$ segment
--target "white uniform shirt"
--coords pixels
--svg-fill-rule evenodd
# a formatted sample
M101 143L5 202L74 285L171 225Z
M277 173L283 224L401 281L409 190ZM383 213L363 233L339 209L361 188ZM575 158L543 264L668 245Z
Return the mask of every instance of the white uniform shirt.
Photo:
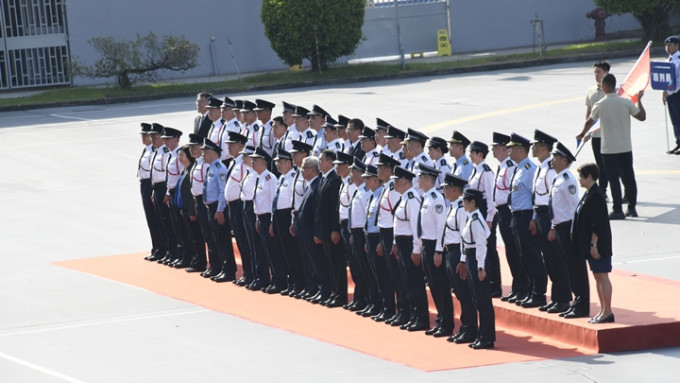
M404 168L408 165L409 161L405 156L402 149L401 148L392 154L392 158L400 162L399 166Z
M174 189L177 185L182 171L184 167L179 161L178 157L178 153L179 147L170 152L170 157L169 161L167 165L167 188L168 190L166 194L169 195L169 190Z
M508 196L510 191L512 175L513 175L516 164L507 157L504 161L500 162L495 178L494 202L496 206L507 204Z
M419 154L410 160L408 162L406 169L415 174L416 175L413 181L413 187L421 196L422 192L419 188L418 184L419 170L419 165L424 164L430 166L434 166L434 163L431 158L424 152Z
M223 119L219 119L219 120L213 122L210 130L209 130L207 138L212 142L219 146L220 144L220 139L222 135L222 131L223 125L227 122Z
M420 212L421 239L432 240L436 241L435 251L440 252L444 250L441 241L444 231L446 216L446 204L443 196L434 187L423 194L423 201Z
M277 184L278 192L278 197L276 201L276 205L274 208L278 210L288 209L292 207L292 199L293 189L295 177L297 173L295 168L293 168L284 175L280 175L279 183Z
M534 206L547 206L549 201L549 195L552 184L555 177L555 173L551 163L552 156L544 160L537 169L534 184Z
M550 195L550 203L552 210L552 216L551 223L554 225L572 220L579 201L577 181L573 174L568 169L564 169L556 176L552 185Z
M316 135L312 129L308 127L303 131L301 132L295 128L295 125L291 125L287 133L287 136L285 142L285 147L286 151L290 151L292 148L292 141L300 141L313 146Z
M339 200L339 220L341 221L349 218L349 210L351 203L352 197L358 186L350 181L350 177L349 175L343 179L343 183L341 186Z
M467 212L463 209L463 200L461 196L459 199L451 203L446 217L443 241L443 245L454 245L459 246L461 242L461 231L465 226L468 216Z
M368 203L373 192L363 183L357 189L353 194L350 211L349 224L350 229L364 228L366 224Z
M150 178L151 174L151 162L154 152L154 147L150 144L144 148L138 164L138 179L142 180Z
M484 221L483 217L480 211L477 209L470 213L467 219L466 224L461 233L461 262L465 262L465 258L464 249L469 248L476 248L476 257L479 267L483 268L485 263L487 248L487 239L490 234L490 230L488 226Z
M298 211L301 205L304 196L305 188L305 181L302 175L300 170L296 175L294 179L293 191L292 202L293 210Z
M258 176L256 172L252 171L252 169L247 169L248 174L245 177L241 183L241 190L240 197L244 202L248 201L252 201L254 196L255 188Z
M444 181L445 175L451 172L452 168L449 162L446 158L446 156L442 156L438 161L434 161L434 167L442 172L437 177L435 186L438 191L442 189L441 185L442 185Z
M395 211L394 220L394 236L413 236L413 253L420 253L421 249L421 243L420 239L417 235L417 220L420 207L420 199L418 195L418 191L412 187L405 192L401 197L401 199ZM396 240L392 243L396 244Z
M270 120L265 123L260 122L261 127L260 132L259 142L261 146L270 156L273 154L274 144L276 143L276 139L273 133L272 120Z
M394 188L394 180L390 179L384 186L383 190L380 197L380 205L378 213L378 228L393 228L394 224L394 216L393 214L395 207L401 196Z
M247 166L243 162L243 155L239 155L232 163L225 189L225 197L227 202L232 202L240 198L241 188L241 183L244 179L248 172Z
M231 132L240 133L241 129L241 125L235 117L230 120L224 125L220 135L219 142L214 142L220 146L222 150L220 159L223 161L233 157L229 154L228 143L224 142L228 140L228 133Z
M201 157L197 158L194 166L191 173L191 190L192 196L196 197L202 195L206 171L207 171L207 166L204 166L204 159L201 155Z
M153 184L161 183L166 182L167 178L167 167L170 156L170 151L165 145L161 145L155 152L151 161L152 162L151 179Z
M379 159L380 153L380 152L375 148L370 151L366 153L364 158L363 161L366 165L371 165L375 166Z
M327 149L331 150L337 153L338 152L343 152L344 150L344 140L340 138L336 138L336 139L327 144Z
M268 170L265 169L260 175L253 171L253 177L256 178L256 184L253 201L254 201L254 211L256 215L270 214L272 211L273 202L278 182L277 178Z
M496 212L496 207L492 200L493 199L494 181L494 173L485 161L482 161L481 163L475 166L468 184L468 187L482 191L487 204L486 219L487 222L492 222Z
M246 146L258 147L260 144L260 133L261 127L259 121L256 121L251 124L245 124L241 133L243 135L247 137L248 139Z

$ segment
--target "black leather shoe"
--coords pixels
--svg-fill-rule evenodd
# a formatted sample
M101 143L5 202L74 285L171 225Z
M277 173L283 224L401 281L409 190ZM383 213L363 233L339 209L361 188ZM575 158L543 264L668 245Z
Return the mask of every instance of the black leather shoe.
M210 278L215 276L219 273L211 269L209 269L200 274L205 278Z
M212 278L211 278L214 282L221 283L233 281L235 278L236 277L232 274L224 273L219 276Z
M290 296L296 299L303 299L306 294L307 294L307 290L303 289L303 290L297 292L297 293L289 295Z
M625 214L627 218L628 217L638 217L638 214L635 208L628 208Z
M571 319L588 317L589 315L589 313L582 312L575 310L570 310L562 317L566 319Z
M425 335L432 335L437 332L440 328L440 327L438 324L428 330L425 331Z
M171 265L174 267L180 269L186 268L190 266L190 262L186 261L181 261Z
M514 298L516 295L516 293L511 291L510 293L504 296L502 296L500 300L504 302L508 302L509 300Z
M556 313L562 313L569 310L571 306L567 303L563 302L558 302L552 307L546 311L551 314Z
M206 270L204 269L200 269L192 267L190 267L184 270L188 273L204 272Z
M346 303L346 299L336 295L336 297L331 300L332 301L327 302L326 307L331 308L341 307Z
M485 342L481 342L477 341L469 345L469 347L476 350L479 349L493 349L494 347L494 342L489 341Z
M557 303L552 301L547 303L546 304L539 307L539 311L546 312L556 304Z
M412 324L412 325L407 328L407 331L411 332L422 331L426 330L429 326L429 320L425 320L418 318Z
M402 314L398 314L398 316L391 321L390 326L397 327L399 327L407 323L408 323L408 318L407 316Z
M222 277L224 273L222 272L220 272L220 273L214 276L210 277L210 279L214 281L217 277L218 278Z
M372 317L373 320L377 322L382 322L386 321L392 317L388 311L382 311L380 314L374 317Z
M392 315L384 321L386 325L391 325L392 322L398 318L399 314L399 312L398 312L393 315Z
M282 287L274 286L276 285L271 285L266 291L262 290L266 293L269 294L279 294L283 289Z
M518 301L522 301L526 299L527 298L527 294L523 293L515 293L515 295L509 299L508 300L509 303L513 303L517 304Z
M495 290L497 291L492 291L490 295L491 295L491 298L501 298L502 296L502 291L500 290Z
M617 211L619 212L614 212L610 213L609 218L611 220L624 220L626 217L622 211Z
M678 154L680 151L680 145L679 143L676 147L668 151L667 154Z
M294 289L291 285L284 290L283 289L280 293L280 295L287 296L292 292L294 291Z
M454 340L454 343L458 344L473 343L476 341L476 337L472 335L466 334L462 334Z
M436 332L431 335L436 338L446 337L450 336L453 332L453 329L446 329L442 327L440 327Z
M539 298L541 297L531 297L531 298L521 302L521 307L526 308L534 308L539 307L546 304L546 300L545 297Z
M522 299L519 298L521 297L517 297L514 303L519 306L521 306L523 302L527 301L531 299L531 294L528 294Z
M407 321L401 325L400 326L399 328L402 330L407 330L411 325L415 323L416 319L414 316Z
M588 321L590 323L594 324L609 323L613 323L615 322L615 318L613 313L612 313L606 317L602 318L593 318Z
M330 295L330 293L322 293L320 292L319 294L309 301L314 304L318 304L325 301L329 299Z
M155 252L149 257L144 259L152 262L154 261L158 261L164 258L165 254L164 254L159 251Z

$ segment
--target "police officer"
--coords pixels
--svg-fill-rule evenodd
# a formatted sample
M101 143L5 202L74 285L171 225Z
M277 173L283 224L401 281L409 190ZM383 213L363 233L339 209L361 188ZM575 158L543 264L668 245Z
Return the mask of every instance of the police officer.
M314 142L312 144L313 147L312 154L317 157L320 157L322 151L326 149L328 143L325 139L324 133L325 131L325 118L330 114L318 105L313 105L312 109L307 116L309 120L309 127L315 134Z
M245 170L245 174L240 183L240 197L243 202L243 216L246 234L251 252L251 270L253 277L253 282L246 286L249 290L259 291L269 286L271 281L269 268L266 259L265 249L257 230L257 219L253 205L253 201L258 181L258 176L252 169L252 162L253 158L249 156L254 153L256 148L252 146L246 146L241 152L244 161L243 165Z
M210 97L208 100L207 111L207 118L211 121L211 125L206 137L219 146L219 140L221 136L224 125L226 121L222 117L221 106L224 102L218 98L214 97Z
M324 138L327 143L326 148L336 153L344 151L344 140L339 137L338 122L329 115L326 118L324 128Z
M437 190L441 190L445 175L451 172L452 168L445 155L448 151L447 143L442 137L431 137L428 142L428 154L432 160L436 169L440 171L439 175L436 181L436 186Z
M364 127L361 135L359 136L361 148L365 153L363 161L366 165L374 165L378 162L378 158L380 153L377 149L376 136L376 131L368 127Z
M380 118L376 118L376 139L377 147L380 152L387 146L387 139L386 137L390 124Z
M204 203L202 194L204 186L204 181L208 166L204 161L202 154L201 148L204 143L204 137L193 133L189 135L189 144L191 155L195 158L195 162L189 170L188 176L190 177L190 191L193 201L194 209L196 212L196 221L191 225L194 238L196 245L196 255L191 261L189 267L185 270L191 273L205 271L207 262L206 257L206 242L207 244L209 253L215 251L215 244L210 233L210 229L207 209ZM195 229L198 225L198 230Z
M184 167L179 161L178 156L179 142L182 132L171 128L166 127L162 137L166 146L170 151L168 162L166 168L167 178L166 182L167 186L166 194L164 198L164 203L169 207L170 219L175 235L177 242L176 247L173 247L172 256L168 256L157 262L170 265L184 257L188 241L187 234L187 230L181 217L180 209L175 202L175 195L179 192L176 187Z
M159 232L160 228L160 224L154 210L154 206L151 199L153 190L151 179L151 162L155 149L153 142L152 136L158 135L152 129L152 125L148 123L141 123L141 133L143 148L139 161L137 175L140 182L140 191L144 212L152 243L150 254L144 258L146 259L153 257L158 251L161 235ZM157 144L161 141L156 139Z
M168 257L172 257L172 251L176 251L177 243L171 220L168 206L164 203L164 199L167 192L167 166L170 156L170 150L166 145L167 139L162 138L176 135L178 140L180 132L173 129L165 133L165 128L161 124L152 123L152 131L159 133L158 139L163 141L162 145L158 146L152 157L151 162L150 176L152 184L152 198L154 205L154 210L160 224L161 230L160 242L158 246L158 252L147 260L152 261L159 261Z
M292 154L280 148L277 152L277 156L274 160L281 175L277 183L277 186L272 205L272 221L270 233L275 239L275 246L279 246L281 253L286 263L289 275L288 283L288 287L281 292L281 295L286 295L290 296L298 294L305 288L304 272L295 240L290 233L289 229L292 216L292 200L294 181L297 174L297 170L293 165Z
M484 197L479 207L482 214L490 229L493 229L493 224L496 213L496 208L493 200L494 180L494 174L490 166L486 163L485 159L489 151L487 145L478 141L474 141L469 145L470 159L474 166L473 172L471 173L469 181L469 187L482 191ZM487 283L491 288L492 297L499 297L502 295L501 282L500 263L497 249L496 248L496 238L495 231L492 230L487 242L486 266L487 272Z
M530 226L530 230L534 237L538 241L538 245L541 250L546 269L551 281L551 301L539 307L540 311L546 311L559 302L562 307L566 306L571 299L568 274L566 264L562 261L557 243L553 241L548 241L548 235L551 225L551 215L549 203L550 193L556 174L552 166L552 157L550 152L557 139L539 130L535 130L532 150L532 154L540 163L535 177L534 188L534 213Z
M275 104L262 99L255 99L256 106L254 110L256 113L258 121L261 126L259 141L260 145L271 157L274 153L273 152L276 140L273 134L272 135L273 122L271 118L273 108L275 107ZM270 167L274 165L270 163Z
M553 168L557 174L551 187L549 203L551 222L551 227L546 240L557 243L558 257L555 261L556 267L566 270L572 270L571 265L575 259L572 254L572 250L570 236L572 220L579 201L577 181L573 174L569 171L569 167L576 159L562 143L558 142L552 152L553 156ZM586 285L586 292L576 283L570 283L575 280L571 278L572 273L568 273L567 282L575 297L574 305L583 305L584 294L590 296ZM562 313L570 309L569 301L564 302L555 302L545 310L549 313Z
M353 311L363 310L367 304L364 298L365 294L363 283L356 257L355 258L350 239L349 213L353 197L357 189L362 183L361 171L355 166L350 169L351 165L356 162L362 162L357 158L345 153L339 153L337 160L333 162L336 166L336 171L343 181L340 191L339 202L339 217L341 234L345 248L345 255L350 271L351 277L355 284L353 298L352 302L342 306L344 308Z
M236 267L233 251L231 247L231 236L228 231L227 218L224 214L227 205L224 192L227 179L227 169L220 160L221 148L206 138L204 145L202 146L205 163L209 165L205 176L203 196L204 202L208 209L208 215L210 219L211 229L215 241L216 249L213 258L209 260L211 272L205 274L213 274L213 277L220 278L219 282L235 279Z
M475 342L477 335L478 325L477 318L477 313L472 292L467 282L457 273L456 269L461 260L466 260L461 255L462 246L461 233L466 224L468 215L463 206L463 192L467 185L467 181L451 174L446 174L444 184L445 197L450 203L446 218L443 240L447 275L451 286L460 304L461 311L460 316L461 325L458 332L446 339L458 344Z
M413 185L415 174L397 166L392 177L395 181L395 190L401 194L401 198L395 210L394 217L394 240L391 252L393 256L397 255L405 272L406 294L409 299L410 317L408 322L400 326L401 330L416 331L421 331L429 329L429 318L428 305L422 268L413 261L420 259L421 247L421 241L418 235L418 219L421 202L418 192Z
M221 112L221 116L224 121L223 127L219 136L219 141L215 142L222 150L221 159L227 168L232 158L233 158L229 150L227 141L229 137L229 132L241 133L241 124L237 119L234 110L236 106L235 102L227 96L222 99Z
M309 110L301 106L296 106L295 111L292 115L295 121L293 125L290 125L288 133L285 142L285 150L286 150L292 153L293 145L293 141L300 141L312 146L315 140L316 134L309 126L310 121L308 116Z
M377 166L367 165L363 175L365 184L369 198L366 204L366 222L364 227L366 242L366 256L368 263L371 281L375 286L377 293L373 310L368 310L362 315L371 317L371 319L378 321L387 317L384 295L385 295L381 289L381 284L386 279L385 266L381 256L378 253L378 249L382 250L380 243L380 231L375 218L378 212L379 206L379 199L383 189L382 182L378 176ZM381 275L378 274L379 262ZM392 302L392 314L394 310L394 305Z
M245 179L248 174L248 168L244 162L244 154L241 153L245 147L248 138L236 132L229 132L225 141L233 161L229 164L227 182L225 188L225 198L228 206L230 225L232 229L241 258L243 272L243 276L234 282L237 286L246 286L250 284L254 281L254 275L252 269L252 251L246 230L243 203L241 199L241 184Z
M264 148L258 147L252 155L251 153L253 174L256 178L253 199L253 207L256 218L256 231L259 235L259 239L262 243L262 253L255 252L255 262L258 276L260 268L269 273L271 269L271 282L269 286L263 287L262 291L269 294L279 293L287 288L288 272L285 262L279 248L270 234L269 229L271 222L272 208L278 182L272 173L268 169L271 158Z
M428 138L428 136L409 128L408 133L402 144L406 144L406 149L405 154L409 161L407 165L406 169L415 174L416 174L416 178L413 182L415 188L419 195L423 193L419 188L417 180L419 172L418 167L422 164L433 167L434 163L430 157L423 151Z
M376 264L376 272L380 291L383 301L383 311L377 321L385 321L388 325L400 326L409 320L408 300L405 295L402 273L398 260L390 252L394 238L394 218L393 214L400 195L394 188L394 181L391 177L394 173L394 169L400 162L382 152L377 165L378 176L383 183L383 189L377 201L378 205L374 220L379 229L380 235L380 247L376 252L379 258ZM396 306L395 303L395 293L396 295Z
M511 189L508 200L512 213L512 227L515 243L519 251L521 261L529 280L528 295L518 293L515 297L508 300L524 307L539 307L546 303L545 298L547 283L547 274L536 241L532 239L529 230L529 225L533 215L533 182L536 171L536 166L528 157L530 142L527 138L512 132L511 140L508 144L510 158L517 164L511 182Z
M429 283L431 295L438 313L433 327L425 332L426 335L432 335L436 337L450 336L453 332L454 325L453 320L453 303L447 278L445 265L442 261L443 245L441 240L443 236L446 216L444 197L436 190L436 183L440 173L438 169L425 165L420 165L420 175L418 180L420 189L424 191L417 219L418 225L418 235L422 243L420 258L413 258L417 266L420 262Z
M526 291L528 284L527 278L521 263L511 227L512 214L508 204L508 198L511 186L511 182L516 164L508 157L508 149L507 145L510 140L510 136L496 132L493 132L492 152L494 157L499 163L495 176L493 196L497 212L492 229L493 234L498 226L504 244L506 258L513 279L510 292L506 295L501 297L501 301L507 301L519 294L526 295Z
M260 139L261 131L260 133L261 127L260 123L257 119L257 116L254 110L256 108L256 104L248 100L244 100L242 108L240 110L243 116L245 123L241 132L241 134L249 138L248 139L247 146L251 146L254 148L259 147L261 143Z
M450 140L448 140L450 147L449 153L455 160L453 166L452 174L469 180L471 174L474 166L466 155L466 147L470 144L470 140L458 131L454 131Z
M494 347L495 338L495 314L486 280L487 274L484 266L486 253L486 238L490 235L490 230L477 206L483 198L483 192L468 187L464 193L463 201L464 207L469 214L466 224L461 233L463 258L457 267L457 271L462 279L467 279L475 298L473 302L479 315L479 327L476 340L468 346L474 349L489 349Z
M402 143L405 139L406 133L403 131L390 125L388 129L387 133L385 137L387 141L387 146L383 148L382 153L383 153L398 161L400 167L406 167L408 163L408 160L403 152Z

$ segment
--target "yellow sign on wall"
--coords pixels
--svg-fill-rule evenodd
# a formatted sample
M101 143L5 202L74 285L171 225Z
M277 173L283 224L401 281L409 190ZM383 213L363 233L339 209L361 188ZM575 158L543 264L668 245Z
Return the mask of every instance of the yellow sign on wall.
M451 56L452 52L451 47L449 40L448 31L445 29L440 29L437 33L438 56Z

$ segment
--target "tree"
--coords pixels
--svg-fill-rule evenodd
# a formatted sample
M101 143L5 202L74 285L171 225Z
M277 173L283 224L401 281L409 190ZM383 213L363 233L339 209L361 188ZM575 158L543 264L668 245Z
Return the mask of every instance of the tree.
M607 12L619 15L625 13L631 13L640 23L644 31L643 41L652 40L658 41L666 38L670 33L669 18L671 10L675 7L680 6L680 0L595 0L595 4L606 10Z
M308 59L312 64L312 69L327 68L328 64L333 62L342 56L353 54L362 38L362 28L364 20L365 0L262 0L261 19L265 27L265 34L270 41L272 48L283 61L289 66L302 64L303 59Z
M103 56L91 66L83 63L76 59L72 63L71 70L73 74L94 78L116 77L117 85L122 88L130 88L132 83L138 80L147 80L152 81L157 78L159 70L185 71L196 66L196 61L199 50L198 45L187 40L183 37L163 36L160 42L155 33L151 32L146 36L137 35L137 41L116 40L112 37L95 37L87 41Z

